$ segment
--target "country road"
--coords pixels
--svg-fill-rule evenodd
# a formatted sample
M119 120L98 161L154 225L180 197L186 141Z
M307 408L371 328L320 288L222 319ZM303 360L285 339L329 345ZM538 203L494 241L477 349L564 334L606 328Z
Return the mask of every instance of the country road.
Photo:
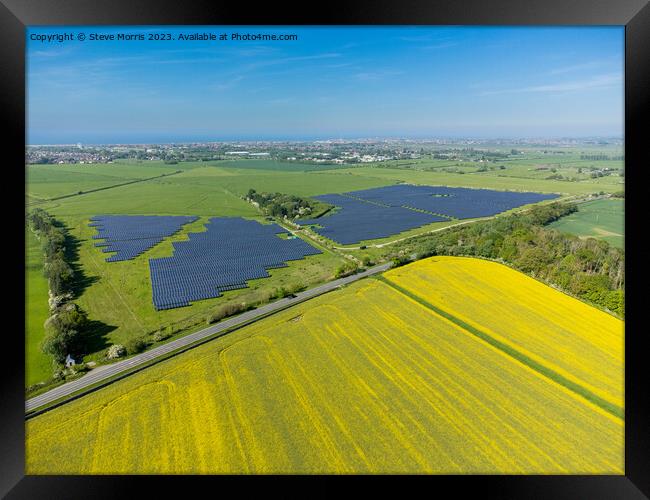
M30 413L44 406L72 395L77 395L84 390L118 376L132 369L173 352L200 342L216 334L238 328L255 321L270 314L280 311L344 285L368 276L383 272L391 267L391 263L386 263L366 270L360 273L338 279L299 293L292 297L286 297L277 301L243 313L237 316L170 342L142 353L107 366L98 371L94 370L76 380L66 383L40 395L26 401L25 409L26 413Z

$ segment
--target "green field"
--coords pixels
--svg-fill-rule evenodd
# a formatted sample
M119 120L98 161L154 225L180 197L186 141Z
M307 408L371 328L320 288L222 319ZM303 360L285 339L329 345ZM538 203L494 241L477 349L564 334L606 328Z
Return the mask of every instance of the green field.
M347 173L354 176L372 177L393 183L398 182L404 182L428 185L441 185L455 187L480 188L489 189L569 194L573 195L600 192L614 192L622 190L624 181L622 177L612 176L595 179L587 179L575 182L542 179L533 172L523 170L518 173L528 172L528 176L518 176L498 170L483 172L469 171L465 174L446 172L438 169L434 171L400 168L378 168L365 166L341 170L336 173ZM316 173L313 175L327 175ZM475 165L471 169L476 170Z
M172 173L180 169L173 165L165 165L160 162L144 164L125 164L121 163L107 164L96 164L30 165L27 169L27 183L29 196L39 199L47 199L93 189L103 188L117 184Z
M103 213L142 214L171 214L225 216L255 216L259 213L241 197L251 188L261 192L278 192L307 196L389 185L391 181L368 176L355 176L336 172L312 173L243 169L209 166L195 162L181 168L175 165L171 172L183 169L182 173L107 190L87 193L39 205L57 216L91 216ZM82 180L77 186L75 180L78 173L73 170L66 170L54 175L50 172L55 166L32 165L28 167L28 178L43 176L40 169L47 169L46 176L55 186L46 190L47 182L28 184L27 196L42 198L59 196L93 188L95 181ZM128 168L118 164L110 168L122 168L131 176L110 178L103 187L133 180L138 175L143 178L161 174L157 168L167 168L158 163L158 167L133 165ZM97 167L88 165L88 171Z
M578 204L578 211L551 224L550 227L584 238L590 237L606 241L611 245L618 248L623 248L624 244L624 199L606 199Z
M33 233L27 229L26 234L26 263L25 267L26 277L26 330L25 334L26 364L26 387L49 378L52 374L52 360L40 350L40 344L44 336L44 323L49 314L48 297L48 283L43 274L43 256L40 243Z
M211 161L210 164L221 167L243 169L266 170L289 172L305 172L349 168L351 165L337 164L319 164L296 161L282 161L270 159L243 159L239 160L235 160Z

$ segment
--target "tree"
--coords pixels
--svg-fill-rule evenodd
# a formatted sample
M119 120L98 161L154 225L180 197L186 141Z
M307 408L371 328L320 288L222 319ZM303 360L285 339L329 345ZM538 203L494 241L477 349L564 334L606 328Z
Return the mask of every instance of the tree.
M61 294L66 291L66 285L73 276L73 270L69 265L60 258L56 258L49 262L46 262L44 266L45 275L48 279L51 293L56 296Z
M47 354L51 355L57 364L63 364L68 354L76 354L77 352L76 347L79 345L81 338L80 332L73 329L67 329L62 331L52 331L46 335L41 345L42 351Z
M57 363L62 364L68 354L79 354L83 349L83 333L88 323L87 314L77 304L71 303L64 306L63 309L49 317L45 323L46 336L41 346L43 352L52 355L54 359Z

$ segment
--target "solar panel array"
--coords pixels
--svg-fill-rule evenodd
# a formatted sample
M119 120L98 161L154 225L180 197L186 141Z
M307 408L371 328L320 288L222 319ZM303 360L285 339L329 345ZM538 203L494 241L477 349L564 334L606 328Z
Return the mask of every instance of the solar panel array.
M433 222L449 220L437 215L409 210L400 207L384 206L342 195L334 194L329 194L314 197L327 203L340 207L339 211L327 217L297 221L300 225L318 224L324 228L314 228L318 233L334 241L344 244L358 243L359 241L386 237L407 230L423 226Z
M395 185L346 193L349 195L392 206L399 206L418 209L461 219L491 216L517 207L545 200L557 198L558 194L546 194L530 192L514 192L483 189L455 188L438 186Z
M276 224L263 225L255 221L238 218L228 218L214 217L206 225L206 232L188 234L190 240L173 242L174 252L172 257L150 259L149 263L153 293L153 303L157 310L168 309L190 305L192 301L218 297L224 291L247 287L247 280L269 277L267 269L287 267L286 261L298 260L321 252L301 239L283 239L276 235L287 231Z
M100 247L103 253L116 252L116 254L106 258L106 262L113 262L133 259L144 252L180 230L183 225L195 221L198 217L188 216L143 216L121 215L102 215L93 217L89 226L96 227L98 231L98 235L93 235L92 239L100 239L105 241L95 243L95 247Z
M511 192L482 189L456 188L436 186L419 186L403 184L337 194L322 195L315 198L339 207L339 211L330 216L297 221L300 225L319 224L323 228L314 228L318 233L342 244L353 244L361 241L386 237L433 222L449 220L449 218L464 219L491 216L524 205L555 198L560 195L528 192Z

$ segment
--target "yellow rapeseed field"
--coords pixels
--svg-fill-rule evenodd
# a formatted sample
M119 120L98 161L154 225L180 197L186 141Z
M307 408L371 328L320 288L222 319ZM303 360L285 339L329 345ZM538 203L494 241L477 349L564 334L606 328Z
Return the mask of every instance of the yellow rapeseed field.
M327 294L152 367L120 382L27 421L27 474L200 473L421 473L623 473L623 421L538 373L384 283L366 279L337 292Z
M386 272L386 279L400 286L450 314L514 348L589 390L610 403L622 408L624 396L624 322L504 265L480 259L459 257L434 257Z

